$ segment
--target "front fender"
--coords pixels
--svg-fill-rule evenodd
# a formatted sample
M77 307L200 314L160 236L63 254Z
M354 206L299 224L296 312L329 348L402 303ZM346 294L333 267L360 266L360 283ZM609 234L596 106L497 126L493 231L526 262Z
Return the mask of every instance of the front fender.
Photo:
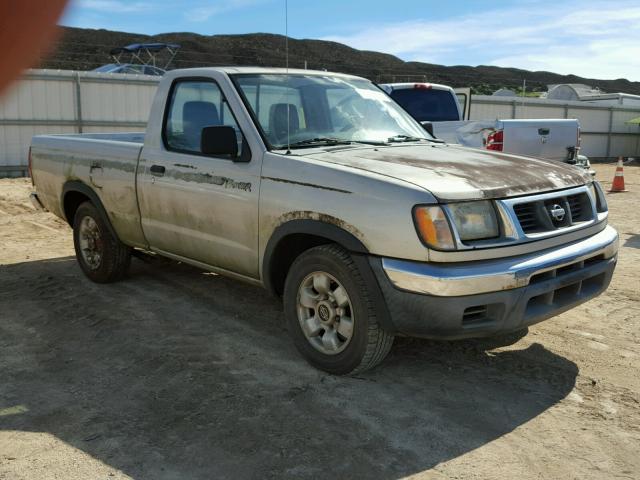
M369 251L362 241L354 234L344 229L338 219L332 217L321 219L294 219L281 224L274 230L268 242L263 256L262 269L262 280L265 288L273 294L279 293L273 281L274 270L278 265L278 246L289 237L293 235L308 235L309 237L323 239L323 243L335 243L340 245L351 253L352 257L358 268L376 308L377 319L386 331L393 333L397 330L393 324L377 280L369 263ZM312 242L310 246L316 246Z

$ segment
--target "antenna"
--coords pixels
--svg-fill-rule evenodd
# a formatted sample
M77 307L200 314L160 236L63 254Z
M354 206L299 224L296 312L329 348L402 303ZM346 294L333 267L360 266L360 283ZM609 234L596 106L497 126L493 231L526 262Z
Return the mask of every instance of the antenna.
M288 43L288 0L285 0L285 54L286 76L286 85L287 119L287 154L291 154L290 147L290 112L289 89L289 66Z

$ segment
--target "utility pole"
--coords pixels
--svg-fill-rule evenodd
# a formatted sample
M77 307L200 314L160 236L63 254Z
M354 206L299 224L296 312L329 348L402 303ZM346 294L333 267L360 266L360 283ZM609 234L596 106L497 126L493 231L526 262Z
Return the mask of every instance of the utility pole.
M526 87L526 79L523 79L522 98L522 117L523 119L525 115L524 110L525 112L525 107Z

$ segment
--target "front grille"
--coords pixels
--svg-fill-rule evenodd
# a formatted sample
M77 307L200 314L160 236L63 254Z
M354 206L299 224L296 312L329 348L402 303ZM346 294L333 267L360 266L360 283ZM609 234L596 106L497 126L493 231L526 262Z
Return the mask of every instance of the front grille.
M535 203L524 203L520 204L514 205L514 211L517 217L519 222L522 229L525 233L532 233L536 231L539 227L539 223L536 212L536 208Z
M572 219L574 223L591 220L592 216L592 211L590 199L586 193L582 193L568 196L567 199L569 206Z
M580 195L572 195L567 197L567 201L568 201L572 218L579 218L582 214L582 207L580 199Z
M592 220L594 215L590 199L586 191L575 194L548 198L526 202L517 203L513 204L513 210L524 233L529 234L548 232L571 226Z

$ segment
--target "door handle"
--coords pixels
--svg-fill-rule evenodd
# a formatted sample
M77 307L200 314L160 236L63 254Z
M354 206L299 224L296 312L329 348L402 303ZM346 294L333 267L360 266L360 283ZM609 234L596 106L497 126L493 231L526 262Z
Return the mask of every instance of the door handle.
M150 170L151 174L155 176L163 176L166 170L164 166L160 165L151 165Z

